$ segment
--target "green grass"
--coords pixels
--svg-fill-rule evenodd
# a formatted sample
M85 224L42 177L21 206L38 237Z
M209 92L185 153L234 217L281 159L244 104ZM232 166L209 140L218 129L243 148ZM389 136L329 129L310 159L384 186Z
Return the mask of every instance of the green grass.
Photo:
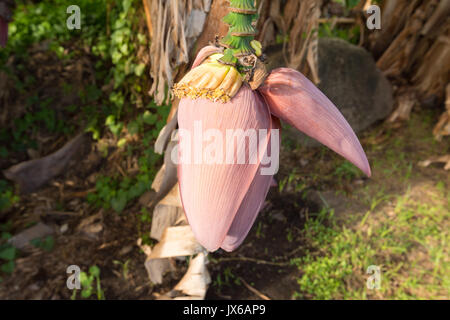
M81 297L86 299L92 297L90 296L95 295L98 300L105 300L104 290L101 288L100 269L95 265L90 267L88 272L80 272L80 283L82 287L81 292ZM73 292L71 299L76 301L77 296L77 292L76 288Z
M12 236L10 232L12 222L10 221L4 224L0 224L0 283L3 279L2 276L10 274L14 271L15 267L15 259L17 258L18 252L12 245L7 242Z
M291 263L297 266L301 275L298 279L299 289L293 297L300 299L450 299L450 197L448 176L444 170L431 168L423 169L416 166L417 162L429 156L445 152L440 145L425 137L431 136L430 128L433 122L422 121L425 117L421 116L415 115L400 136L388 134L388 139L382 143L376 143L366 148L373 170L374 176L360 188L356 188L347 198L356 208L351 215L347 212L335 215L333 208L325 208L306 222L302 234L307 251L303 256L292 259ZM381 287L377 289L367 289L367 281L371 275L366 273L370 265L379 266L381 273ZM344 182L358 177L353 175L352 166L343 164L337 167L331 176L339 174L340 181Z
M0 212L1 212L10 208L13 204L18 202L20 198L16 195L14 195L13 189L11 185L5 180L0 180Z
M442 298L448 295L449 274L448 256L449 232L449 210L439 203L431 204L415 200L407 194L396 198L392 217L385 215L386 206L359 220L355 227L339 225L328 211L322 212L317 219L309 219L304 228L304 237L310 240L310 246L319 252L316 256L308 254L295 263L304 275L298 280L302 297L318 299L366 299L367 297L393 299ZM381 288L378 293L367 289L365 281L369 276L364 273L370 265L379 265L382 271ZM420 252L430 264L426 268L416 259ZM409 263L410 259L416 263Z

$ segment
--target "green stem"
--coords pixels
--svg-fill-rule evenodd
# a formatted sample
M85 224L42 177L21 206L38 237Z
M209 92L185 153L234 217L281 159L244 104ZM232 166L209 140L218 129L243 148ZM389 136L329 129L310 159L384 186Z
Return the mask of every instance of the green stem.
M224 53L224 56L220 59L223 63L236 65L240 56L254 53L254 50L250 44L257 32L254 26L254 23L258 18L254 0L230 0L230 13L222 20L229 25L229 33L221 40L221 44L227 48Z

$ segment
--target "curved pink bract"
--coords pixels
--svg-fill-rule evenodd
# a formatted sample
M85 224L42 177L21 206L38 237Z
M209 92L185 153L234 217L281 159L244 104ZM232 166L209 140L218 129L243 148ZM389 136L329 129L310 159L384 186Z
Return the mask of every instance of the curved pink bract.
M271 186L273 186L273 175L262 175L259 169L258 170L243 200L221 247L225 250L229 252L234 250L242 244L249 232L264 204L268 192ZM278 119L272 119L272 126L271 131L274 129L279 130L280 128ZM271 150L271 143L275 142L271 134L267 150ZM262 163L259 167L263 167Z
M368 161L359 141L352 129L343 116L330 100L310 81L298 71L287 68L280 68L272 71L262 86L258 89L266 100L272 114L284 120L296 128L325 145L351 162L363 171L366 175L370 177L371 171Z
M194 143L195 125L201 123L201 130L196 129L204 134L209 130L214 130L223 137L227 136L226 129L245 131L249 129L257 131L261 129L271 130L271 117L267 106L257 93L253 92L247 85L243 85L237 95L227 103L216 103L207 99L182 99L179 106L178 115L180 138L180 162L178 166L178 172L182 202L187 218L198 241L209 251L215 251L221 246L246 195L252 183L259 168L260 157L256 154L257 162L252 163L246 159L245 163L238 165L236 157L233 164L227 164L224 160L220 163L195 163L195 155L199 156L198 143ZM227 152L226 147L251 156L248 143L229 145L223 142L223 160ZM211 142L205 142L201 144L205 149ZM264 145L260 147L265 151L267 147L267 138ZM249 206L253 207L257 205L253 201ZM186 156L191 149L191 157Z
M193 63L192 68L194 68L198 66L207 58L211 55L216 53L220 53L223 51L219 48L214 46L207 46L203 48L202 48L197 55L196 58Z

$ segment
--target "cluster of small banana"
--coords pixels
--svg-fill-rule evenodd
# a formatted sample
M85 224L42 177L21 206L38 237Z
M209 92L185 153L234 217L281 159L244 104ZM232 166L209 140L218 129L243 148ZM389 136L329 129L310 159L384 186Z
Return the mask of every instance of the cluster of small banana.
M239 90L242 85L244 78L235 67L223 64L217 61L224 55L220 54L214 54L206 59L204 63L188 72L179 83L175 84L173 88L174 93L179 99L186 97L193 99L202 98L206 98L215 102L218 101L225 103L229 101Z

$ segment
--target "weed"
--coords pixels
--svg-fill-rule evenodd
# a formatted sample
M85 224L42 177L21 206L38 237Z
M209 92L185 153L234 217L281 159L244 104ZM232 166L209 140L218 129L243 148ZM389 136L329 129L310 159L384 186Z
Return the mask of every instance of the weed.
M47 236L47 237L43 239L39 239L39 238L31 240L30 243L36 247L44 250L49 252L53 250L54 244L54 238L51 236Z
M161 157L150 150L146 151L150 158L144 157L139 158L139 173L134 177L125 177L121 178L103 177L98 178L96 185L96 192L88 194L87 200L92 204L102 207L106 209L111 208L119 213L123 211L129 202L137 198L150 188L153 179L156 174L156 163Z
M380 219L378 210L378 218L365 214L358 225L350 228L338 224L331 214L319 213L316 219L309 219L306 223L302 235L310 241L310 245L320 251L320 256L308 254L300 258L292 259L291 263L299 267L303 274L298 280L301 289L295 297L300 298L329 299L363 299L370 295L382 294L387 299L417 299L419 290L427 290L427 296L436 297L442 296L442 289L448 281L448 269L442 261L446 255L445 251L446 245L450 239L444 221L450 217L441 203L424 204L410 197L408 190L405 195L397 197L394 209L394 217ZM379 293L372 292L365 286L365 271L369 265L382 266L383 284ZM405 257L417 255L419 251L428 256L433 265L427 270L418 270L414 264L404 263ZM393 283L399 283L401 287L396 287ZM375 210L376 204L370 210ZM431 272L432 278L428 276Z
M19 201L19 197L15 195L14 194L12 188L7 181L3 180L0 180L0 212L8 209L15 203Z
M259 240L259 238L264 237L264 235L262 230L263 226L262 222L260 221L257 226L256 232L256 236Z
M129 259L124 262L118 261L119 260L114 260L113 263L122 267L122 275L124 279L124 280L128 280L129 272L129 264L131 260Z
M361 175L359 169L349 162L345 161L335 169L334 175L336 176L339 181L344 180L351 180Z
M0 225L1 238L0 239L0 272L7 274L11 274L14 270L15 266L15 260L17 256L17 249L7 242L12 236L10 232L9 233L11 226L11 222L4 224ZM0 282L2 279L0 276Z
M103 290L101 289L100 276L100 269L96 266L90 266L88 273L84 272L80 272L80 282L82 287L81 294L81 298L90 298L94 294L96 295L98 300L104 300L105 298ZM74 290L71 299L75 301L77 294L77 290Z

